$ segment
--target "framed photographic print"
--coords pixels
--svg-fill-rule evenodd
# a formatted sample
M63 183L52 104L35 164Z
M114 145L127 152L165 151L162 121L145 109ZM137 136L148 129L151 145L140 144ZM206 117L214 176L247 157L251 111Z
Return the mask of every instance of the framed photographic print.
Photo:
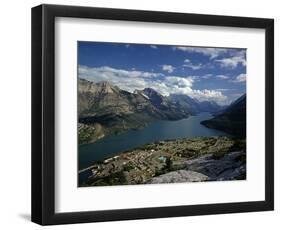
M40 5L32 9L32 221L44 225L121 220L199 215L273 210L274 204L274 59L274 21L269 19L117 9L50 5Z

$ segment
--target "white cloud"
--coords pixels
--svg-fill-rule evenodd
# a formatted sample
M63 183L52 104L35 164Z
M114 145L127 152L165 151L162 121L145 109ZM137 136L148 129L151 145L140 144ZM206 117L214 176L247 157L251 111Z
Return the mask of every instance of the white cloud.
M214 48L196 47L190 47L180 46L177 46L173 47L173 50L180 50L185 52L194 53L199 53L209 57L211 59L213 59L224 53L228 52L228 49L220 48Z
M217 90L194 90L193 85L197 78L200 78L197 76L175 76L165 75L161 73L148 72L142 71L117 69L110 67L106 66L100 67L95 67L79 66L78 73L80 78L86 79L94 82L107 81L113 85L117 86L122 89L133 93L135 89L141 90L145 88L153 88L161 94L165 96L172 94L184 94L197 99L200 101L208 100L209 101L215 101L220 104L223 104L227 102L227 97Z
M110 77L113 76L125 76L133 78L145 78L158 77L164 74L159 73L155 73L142 71L133 70L129 71L131 70L116 69L111 67L106 66L100 67L95 67L91 68L86 66L79 66L79 75L82 74L87 75L92 74L94 74L88 77L92 77L91 76L94 78L99 78L99 74L101 78L105 77L109 77L108 80L110 80Z
M239 51L241 52L236 52L233 56L226 58L215 60L216 62L220 63L221 67L228 68L235 68L240 64L244 66L246 66L246 64L245 51Z
M235 89L220 88L214 90L219 91L223 91L221 92L227 91L231 91Z
M214 75L212 74L206 74L200 77L203 79L208 79Z
M177 85L177 86L182 88L187 87L192 87L193 79L192 77L185 78L181 77L173 76L167 76L165 79L168 84Z
M219 104L226 104L228 99L227 96L223 95L224 94L220 91L214 90L203 89L205 90L193 90L191 97L198 99L200 101L215 101Z
M239 75L234 79L236 80L232 80L232 82L239 83L247 81L246 80L246 74L243 73Z
M176 46L171 49L176 50L180 50L185 52L194 53L199 53L212 59L218 58L219 56L224 55L229 56L227 57L226 57L214 60L214 61L219 63L223 68L235 68L240 64L244 66L246 66L246 50L239 50L231 48L212 48L196 47L192 47ZM185 59L185 67L193 68L194 70L202 68L201 64L197 65L192 65L192 63L189 59Z
M216 79L217 78L222 80L229 79L229 77L225 75L216 75Z
M197 70L203 68L203 65L201 63L197 64L193 64L189 59L185 59L184 61L185 65L184 63L183 67L190 68L194 70Z
M149 46L153 49L157 49L159 48L155 45L151 45Z
M161 66L163 71L167 71L168 73L172 73L174 70L176 68L171 65L163 65Z

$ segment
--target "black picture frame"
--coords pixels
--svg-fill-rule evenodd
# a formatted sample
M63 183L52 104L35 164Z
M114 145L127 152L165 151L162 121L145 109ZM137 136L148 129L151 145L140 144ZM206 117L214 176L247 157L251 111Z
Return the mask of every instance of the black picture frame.
M41 5L32 8L32 212L32 221L42 225L65 224L91 222L124 220L150 218L156 218L216 214L274 210L274 204L274 19L237 17L179 13L100 8L56 5ZM55 213L55 117L55 49L54 42L55 30L55 17L62 17L117 20L147 22L202 25L265 29L265 89L266 95L265 102L266 143L265 154L265 201L211 204L180 206L130 209L61 213Z

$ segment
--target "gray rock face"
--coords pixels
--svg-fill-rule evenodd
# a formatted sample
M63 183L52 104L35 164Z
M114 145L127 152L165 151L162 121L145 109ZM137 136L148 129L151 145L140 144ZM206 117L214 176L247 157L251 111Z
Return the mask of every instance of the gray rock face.
M151 179L146 183L164 183L187 182L217 181L218 181L244 179L246 175L246 162L241 158L246 157L246 152L231 152L226 154L220 159L215 159L212 154L207 154L192 160L188 160L184 162L184 169L170 172Z
M147 183L155 184L160 183L168 183L187 182L196 182L205 181L209 180L208 176L204 175L200 173L188 170L179 170L177 171L173 171L157 177L155 177L148 181Z
M188 170L192 170L203 174L209 177L209 180L233 180L239 178L245 174L246 172L246 165L244 161L240 160L241 157L245 157L247 153L243 152L230 152L232 153L225 154L225 156L220 159L217 160L213 158L212 154L208 154L193 160L189 160L185 162L185 168Z
M141 123L157 119L168 120L174 120L186 118L191 114L187 111L180 109L173 103L153 89L137 90L133 93L122 90L116 86L112 85L108 82L98 82L96 83L88 81L84 79L78 79L78 107L79 118L83 118L87 117L87 120L80 120L81 123L92 123L97 122L106 125L111 122L115 125L120 125L123 121L127 121L129 123Z

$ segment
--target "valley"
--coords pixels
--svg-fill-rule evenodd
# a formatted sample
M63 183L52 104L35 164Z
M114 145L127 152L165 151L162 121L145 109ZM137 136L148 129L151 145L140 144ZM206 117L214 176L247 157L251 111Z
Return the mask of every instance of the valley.
M187 118L192 115L195 115L201 112L214 112L222 108L217 103L206 101L200 102L186 95L171 95L168 97L163 96L151 88L146 88L143 90L136 90L132 93L120 89L107 82L101 82L95 83L82 79L78 79L78 108L79 122L78 126L79 138L79 144L85 144L94 142L101 138L111 134L118 134L133 129L140 129L155 121L164 120L172 121Z
M77 41L77 180L77 187L170 183L238 180L246 180L246 130L247 48L194 46L171 44L156 44L92 41Z
M242 96L228 106L221 106L213 101L199 101L186 95L171 94L165 97L150 87L142 90L136 90L132 93L120 89L107 82L92 82L82 79L78 79L78 111L79 119L78 124L79 158L79 186L97 186L131 184L186 182L224 180L238 180L246 178L246 95Z

